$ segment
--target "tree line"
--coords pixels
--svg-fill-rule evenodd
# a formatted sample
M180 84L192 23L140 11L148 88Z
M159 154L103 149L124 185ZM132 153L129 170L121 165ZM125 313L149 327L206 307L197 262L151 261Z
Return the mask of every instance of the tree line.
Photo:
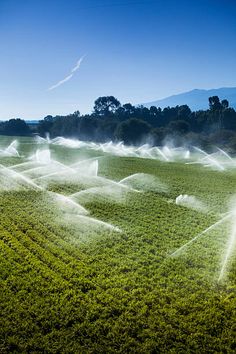
M79 111L73 113L65 116L53 116L49 115L39 122L37 126L33 128L26 122L20 119L12 119L8 121L0 123L0 134L9 135L30 135L37 133L44 137L48 132L51 137L62 136L68 138L75 138L88 141L103 142L110 140L115 141L122 141L126 144L132 144L137 145L148 142L153 145L160 145L167 139L172 139L178 145L189 143L196 144L206 147L216 144L219 146L226 147L232 151L236 151L236 111L229 106L229 102L224 98L221 102L218 96L209 97L209 109L205 110L193 111L186 105L181 105L174 107L167 107L163 109L153 106L149 108L142 106L134 106L130 103L122 104L113 96L99 97L95 102L92 114L81 115Z

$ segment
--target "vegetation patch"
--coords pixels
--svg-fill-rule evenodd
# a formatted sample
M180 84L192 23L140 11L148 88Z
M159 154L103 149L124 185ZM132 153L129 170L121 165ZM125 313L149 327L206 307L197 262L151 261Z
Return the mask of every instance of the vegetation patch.
M95 353L204 353L235 353L236 345L235 321L236 317L236 258L233 252L223 278L218 280L231 229L229 220L214 228L192 243L176 256L170 256L180 247L223 218L229 209L229 200L235 192L236 176L232 171L213 171L197 165L187 165L180 162L163 162L151 159L131 157L120 157L100 153L97 181L97 187L102 188L107 179L131 189L120 202L104 194L98 198L81 199L80 204L89 213L75 222L76 214L75 207L67 203L57 205L50 193L62 195L69 198L73 194L93 187L94 176L81 180L78 173L74 179L50 179L46 187L41 183L22 164L17 171L40 185L42 189L29 187L0 191L1 309L0 349L3 353L16 352ZM86 150L72 149L54 145L50 147L52 159L71 166L87 154ZM19 145L20 157L2 157L0 163L9 168L13 165L30 162L27 158L37 150L33 140L22 138ZM177 205L175 201L180 194L193 195L203 201L209 208L206 212L195 210L183 205ZM117 227L120 231L104 226L94 227L87 219L96 220ZM86 158L95 157L94 152Z

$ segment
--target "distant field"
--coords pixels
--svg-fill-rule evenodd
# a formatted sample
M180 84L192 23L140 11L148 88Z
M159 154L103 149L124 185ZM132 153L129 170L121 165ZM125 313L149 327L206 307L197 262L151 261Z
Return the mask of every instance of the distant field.
M72 148L50 144L36 144L32 138L20 138L17 150L20 156L0 156L0 171L0 195L1 305L0 352L45 353L236 353L236 253L232 252L223 275L219 282L219 277L231 230L231 225L228 219L197 239L175 256L170 256L173 252L225 216L229 209L229 201L236 192L236 172L230 170L219 172L197 165L188 165L182 162L164 162L153 159L115 156L87 148ZM182 194L193 196L205 206L205 211L176 204L176 197ZM14 138L0 137L0 148L6 147ZM50 155L37 155L37 151L46 150ZM136 174L120 183L114 183Z

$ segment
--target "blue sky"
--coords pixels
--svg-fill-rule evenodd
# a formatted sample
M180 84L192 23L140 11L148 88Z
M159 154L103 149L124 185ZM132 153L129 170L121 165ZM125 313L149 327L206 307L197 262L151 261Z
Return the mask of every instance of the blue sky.
M151 101L195 88L215 88L236 85L235 59L236 55L236 2L228 0L181 0L177 1L169 0L54 0L0 0L0 119L19 117L26 119L37 119L49 114L67 114L79 109L82 113L91 112L94 101L98 96L113 95L123 103L130 102L134 104ZM51 90L47 90L69 75L79 59L85 56L78 70L74 72L72 78L63 84Z

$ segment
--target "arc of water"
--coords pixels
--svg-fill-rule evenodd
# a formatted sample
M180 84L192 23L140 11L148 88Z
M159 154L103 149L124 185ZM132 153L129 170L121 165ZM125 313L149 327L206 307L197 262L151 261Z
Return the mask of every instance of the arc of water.
M33 187L40 190L43 190L43 188L35 183L29 178L25 176L20 173L10 169L2 165L0 165L0 169L1 168L5 170L12 175L17 177Z
M213 158L213 156L214 156L218 153L211 153L213 154L209 154L201 159L199 160L202 162L206 160L209 160L209 158Z
M86 162L95 161L96 163L97 159L98 158L93 158L89 159L83 160L82 161L75 163L69 166L63 164L57 161L51 160L55 163L61 166L64 169L61 171L54 172L35 178L36 179L42 179L50 177L56 175L62 174L68 171L69 171L74 174L78 172L77 169L80 167L78 166L85 164ZM96 168L96 173L97 175L98 166Z
M116 182L112 180L102 177L97 176L96 179L96 180L101 182L105 184L100 187L92 187L86 189L78 192L76 192L70 195L71 198L77 197L82 195L86 193L92 193L98 191L99 189L100 188L106 187L108 185L121 188L127 191L138 192L138 193L141 191L139 191L121 183L122 182Z
M228 159L232 162L234 162L232 158L231 159L230 155L220 148L217 147L218 151L220 151L226 158L227 156L227 160Z
M168 162L169 160L169 159L160 148L156 147L157 152L164 158L164 160Z
M225 169L217 160L212 158L212 157L209 156L208 158L210 162L211 161L213 164L214 165L220 169L222 171L226 170Z
M123 182L130 181L128 180L135 178L133 177L139 176L139 173L135 173L135 174L130 175L122 179L117 183L121 184L125 183Z
M228 262L235 248L236 244L236 211L235 209L232 213L232 218L233 218L231 234L229 239L228 246L226 251L221 269L218 280L218 283L224 277L225 271L227 267Z
M77 168L81 165L87 162L99 160L98 159L104 158L104 156L96 156L98 157L94 157L79 161L74 163L69 166L69 167L73 169L74 168L76 169Z
M76 215L76 218L81 220L82 221L87 221L85 222L90 223L95 224L95 225L104 227L112 231L121 232L123 231L119 228L108 223L102 221L95 218L92 218L88 216L80 215Z
M201 164L201 162L199 161L192 161L190 162L186 162L185 165L190 165Z
M9 167L7 168L12 169L25 166L31 165L36 162L32 161L28 161L26 162L25 162L9 166Z
M52 160L52 162L62 167L63 168L71 170L71 172L74 172L74 169L70 166L68 166L58 161L54 160Z
M20 156L17 150L16 149L18 145L18 141L17 140L13 140L15 141L12 141L8 147L4 150L6 154L10 155L10 156L14 155L12 156L16 156L19 157Z
M193 146L194 149L202 154L206 156L208 156L208 153L207 153L203 150L195 146Z
M37 170L48 168L44 165L41 165L39 166L27 169L21 172L24 174L25 172L26 174L29 173L39 171Z
M77 197L85 195L83 194L92 193L96 193L98 191L99 187L90 187L92 188L88 188L84 190L77 192L74 193L70 195L70 198L74 198Z
M76 210L80 213L78 214L85 214L85 215L89 213L83 206L77 203L69 197L65 196L62 194L57 193L53 192L49 192L49 194L55 197L56 201L63 203L67 203L70 206L77 209Z
M121 185L126 186L131 189L130 190L140 193L145 190L142 187L142 190L139 190L132 187L130 187L125 184L124 183L130 180L134 179L134 182L136 177L141 178L153 178L155 179L150 182L150 179L149 182L150 183L154 182L158 188L164 192L168 191L167 190L167 186L161 182L154 176L142 173L137 173L130 175L124 178L118 182Z
M136 151L140 151L144 149L145 149L145 150L149 148L149 145L148 144L144 144L140 146L136 149Z
M125 146L122 142L121 147L122 151L127 155L125 156L129 156L138 157L139 156L137 152L131 147L129 147Z
M210 231L216 228L223 223L232 217L232 212L231 212L229 213L228 213L222 218L214 224L209 227L202 232L198 234L193 238L189 241L179 248L174 252L170 255L172 257L178 255L183 249L187 248L190 244L194 242L202 236L209 232Z
M221 171L225 170L223 166L215 159L211 157L212 156L208 154L203 150L199 148L194 146L193 148L197 151L205 155L206 159L207 157L209 161L213 163L212 164L219 168Z
M171 159L173 156L173 149L172 149L166 145L163 147L163 151L165 152L165 155L170 157Z
M58 171L54 172L41 176L34 178L34 180L39 180L43 179L57 175L59 175L69 171L73 173L76 173L76 170L73 169L68 166L64 165L65 167L66 168L61 171Z

